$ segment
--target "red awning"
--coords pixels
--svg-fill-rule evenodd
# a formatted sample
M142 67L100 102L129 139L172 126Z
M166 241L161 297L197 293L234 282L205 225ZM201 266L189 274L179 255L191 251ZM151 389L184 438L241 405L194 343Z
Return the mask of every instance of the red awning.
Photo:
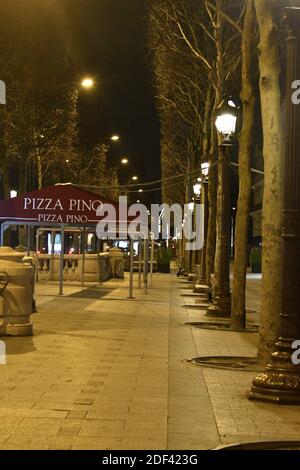
M0 201L0 222L9 221L19 223L32 223L32 225L58 224L77 225L96 225L103 216L97 217L97 209L104 204L112 204L116 209L118 221L118 203L104 198L103 197L70 184L59 184L28 193L19 197L7 200Z

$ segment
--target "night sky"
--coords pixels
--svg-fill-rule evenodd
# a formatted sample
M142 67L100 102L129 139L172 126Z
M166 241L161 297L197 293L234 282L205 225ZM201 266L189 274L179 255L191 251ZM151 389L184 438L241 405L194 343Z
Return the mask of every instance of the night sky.
M121 135L121 142L114 144L109 157L114 161L125 155L130 158L130 166L123 177L138 174L143 182L160 178L159 143L159 125L155 107L154 93L152 82L150 56L147 46L147 21L146 1L142 0L62 0L64 5L64 25L66 32L71 38L71 58L73 70L77 80L86 75L90 75L96 79L97 87L89 93L82 93L81 100L82 117L81 122L82 142L91 145L115 133Z

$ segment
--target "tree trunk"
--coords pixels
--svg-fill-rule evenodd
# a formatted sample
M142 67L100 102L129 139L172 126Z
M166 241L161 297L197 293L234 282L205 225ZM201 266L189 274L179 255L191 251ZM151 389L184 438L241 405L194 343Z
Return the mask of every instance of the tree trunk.
M217 200L217 169L215 164L216 160L216 147L217 143L216 136L216 132L214 120L214 114L215 106L212 113L211 128L211 144L209 156L210 170L209 174L208 187L208 199L209 211L207 232L206 249L206 284L211 286L211 276L214 272L214 264L216 244L216 222Z
M208 230L208 220L209 216L208 199L207 182L203 183L203 184L201 196L202 201L201 202L203 207L204 213L204 227L203 231L204 235L204 243L203 248L201 251L200 266L201 264L200 278L200 282L201 284L205 284L206 280L206 268L207 270L206 261L206 249Z
M2 177L2 184L4 192L4 199L8 199L10 196L10 185L8 168L6 166L3 169L1 173Z
M223 99L224 79L223 52L222 34L224 21L220 14L220 10L223 2L219 0L216 3L216 25L214 32L215 43L217 52L216 63L216 74L217 78L216 83L216 90L215 105L213 115L213 120L212 124L215 130L215 111L221 103ZM215 250L214 269L213 267L215 281L217 284L217 290L222 292L222 285L221 273L219 269L221 265L219 261L223 256L223 235L219 229L222 225L222 192L223 188L221 179L223 175L219 175L215 182L217 188L216 201L216 210L215 214L216 226L216 239ZM215 146L214 150L218 155L218 174L222 164L223 155L221 145L222 141L222 137L218 134L213 144Z
M208 285L211 286L211 274L218 275L216 271L217 265L216 258L220 256L221 245L221 238L217 231L217 227L218 219L221 215L221 208L218 202L217 192L220 188L218 183L220 179L217 173L216 158L220 150L221 138L217 135L215 123L215 113L223 98L224 78L223 53L222 34L224 21L220 13L222 6L222 0L216 0L216 18L214 22L214 40L217 53L215 67L216 74L215 93L215 99L212 112L210 162L211 165L208 189L209 209L209 215L207 241L206 263L207 269L206 275Z
M183 230L183 248L184 264L184 268L187 274L191 273L190 272L190 257L191 253L190 250L186 250L186 245L190 240L186 239L185 233ZM188 154L186 162L187 168L185 180L185 205L188 205L190 201L189 202L190 190L190 158ZM185 213L183 217L186 217Z
M207 268L206 263L206 251L208 226L208 207L207 186L206 188L207 183L202 181L201 199L201 203L204 211L204 225L203 229L204 235L204 241L202 249L198 251L197 262L201 265L201 269L200 282L205 284L206 280L206 272ZM207 90L205 105L205 109L203 131L202 152L200 164L203 162L207 162L209 159L210 135L211 119L212 97L212 88L211 83Z
M43 187L43 176L42 165L42 161L40 156L38 152L36 156L37 168L38 185L38 189L41 190Z
M276 2L268 0L255 0L255 4L260 33L259 59L260 63L260 88L264 144L264 167L265 173L263 207L263 223L262 232L263 242L262 265L262 294L260 328L260 338L258 350L258 361L263 364L268 361L273 351L278 330L281 300L281 275L282 253L281 231L282 225L282 173L283 135L281 121L281 98L279 78L280 71L279 56L279 43L278 26L274 20L275 14Z
M252 74L253 70L253 54L255 29L254 24L254 9L253 0L249 0L247 5L242 36L242 86L241 97L243 105L243 125L239 141L239 193L236 218L235 239L235 254L233 275L232 290L231 328L243 329L246 325L246 278L248 262L248 229L251 198L251 155L253 147L255 104L256 100L254 82Z

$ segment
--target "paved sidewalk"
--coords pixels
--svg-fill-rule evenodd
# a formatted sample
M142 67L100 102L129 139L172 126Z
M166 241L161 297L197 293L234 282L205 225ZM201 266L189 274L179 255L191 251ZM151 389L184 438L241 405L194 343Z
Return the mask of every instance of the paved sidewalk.
M0 406L0 445L2 449L159 449L210 446L218 443L218 436L212 411L202 409L201 400L209 405L203 377L199 379L199 371L182 364L180 360L196 352L189 330L180 324L181 307L173 314L170 327L170 313L173 308L170 286L173 276L157 274L148 295L135 289L136 300L126 300L128 286L126 281L113 281L101 286L87 286L83 291L74 284L67 285L63 299L57 296L57 284L40 284L37 288L37 300L39 313L33 316L35 334L33 338L14 338L6 339L8 355L6 366L1 366ZM212 427L211 437L206 436L203 442L199 433L202 425L200 418ZM168 407L170 412L168 423Z
M246 397L246 393L250 389L252 380L257 373L253 372L223 370L204 367L198 373L203 374L218 430L221 445L245 442L281 440L300 440L300 408L296 406L286 406L250 401ZM214 331L190 327L197 349L197 356L250 356L256 357L258 338L258 333L241 333L226 331ZM259 323L260 297L260 276L249 274L247 284L247 307L249 311L247 318L249 322ZM197 321L208 320L203 310L187 309L189 321ZM184 297L185 304L190 304L190 298ZM189 291L185 289L180 289L181 295Z
M202 330L183 325L190 319L200 318L203 313L185 308L186 298L180 295L186 291L174 275L156 274L148 294L135 290L136 300L127 300L128 286L127 281L111 281L101 286L89 285L83 290L74 284L67 285L64 298L57 297L57 284L40 284L37 289L38 314L33 315L35 334L34 338L5 338L8 354L7 365L1 366L0 403L0 449L208 449L225 442L271 438L298 438L300 429L300 409L296 407L280 407L250 402L244 397L254 373L220 371L188 365L183 360L202 354L255 354L257 334L249 334ZM260 282L254 279L249 282L249 307L257 306Z

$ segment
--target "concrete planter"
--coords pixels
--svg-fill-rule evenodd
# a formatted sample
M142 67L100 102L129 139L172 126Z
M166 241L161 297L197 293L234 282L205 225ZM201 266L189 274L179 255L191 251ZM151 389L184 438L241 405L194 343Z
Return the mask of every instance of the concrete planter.
M23 254L18 253L8 247L0 247L0 276L4 281L4 285L2 282L2 298L0 315L2 320L0 327L0 336L30 336L34 333L30 316L32 313L33 304L34 276L34 268L29 264L22 264Z

